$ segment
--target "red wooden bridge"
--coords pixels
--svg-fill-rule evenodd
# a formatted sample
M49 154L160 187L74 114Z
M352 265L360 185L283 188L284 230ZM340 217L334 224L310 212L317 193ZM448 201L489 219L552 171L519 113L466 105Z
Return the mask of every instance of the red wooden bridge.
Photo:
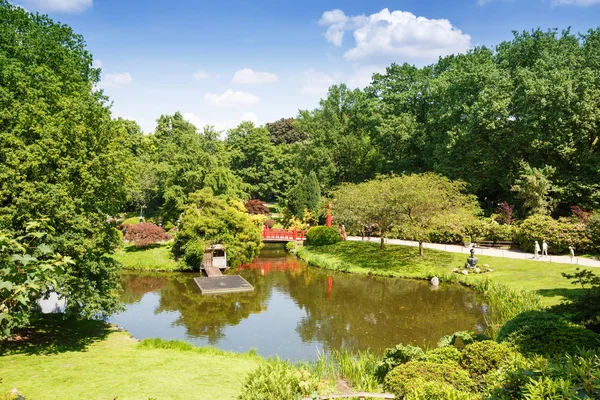
M300 241L304 241L306 230L299 230L295 228L291 230L281 229L275 229L265 226L263 229L262 238L264 242L279 242Z

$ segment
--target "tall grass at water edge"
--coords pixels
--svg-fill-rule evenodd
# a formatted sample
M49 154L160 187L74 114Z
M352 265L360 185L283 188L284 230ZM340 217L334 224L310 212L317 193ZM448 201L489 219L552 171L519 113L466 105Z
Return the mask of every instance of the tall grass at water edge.
M375 376L375 372L379 357L369 352L353 352L344 349L340 350L333 350L327 354L319 354L316 361L302 363L297 366L306 370L313 376L320 378L334 384L340 379L344 381L356 391L362 391L375 392L379 391L379 385Z

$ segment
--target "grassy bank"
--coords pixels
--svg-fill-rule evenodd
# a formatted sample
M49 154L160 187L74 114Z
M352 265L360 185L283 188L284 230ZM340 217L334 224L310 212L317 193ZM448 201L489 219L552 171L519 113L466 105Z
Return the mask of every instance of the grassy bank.
M29 400L76 399L188 399L200 398L225 399L235 398L240 393L245 375L265 361L253 354L237 354L210 348L198 348L184 342L151 339L140 342L130 337L128 333L114 330L111 326L99 321L64 322L56 315L51 315L36 325L36 333L26 331L23 335L24 339L17 342L0 342L0 399L14 387Z
M184 270L183 265L177 262L173 257L170 250L170 243L164 243L144 248L137 248L134 244L126 245L122 248L117 250L113 256L118 261L122 264L125 269L133 270L156 271L177 271Z
M457 281L476 286L486 285L486 281L507 286L514 289L533 291L539 295L544 305L555 305L565 298L580 296L582 291L561 276L561 272L570 272L575 270L573 265L485 256L478 256L480 265L488 264L495 272L478 275L463 276L451 272L453 268L461 268L466 262L467 255L426 249L424 258L419 257L417 247L389 245L381 251L376 243L346 241L333 245L317 247L302 247L298 249L298 256L311 265L323 268L358 273L395 277L422 278L427 279L437 275L443 281Z

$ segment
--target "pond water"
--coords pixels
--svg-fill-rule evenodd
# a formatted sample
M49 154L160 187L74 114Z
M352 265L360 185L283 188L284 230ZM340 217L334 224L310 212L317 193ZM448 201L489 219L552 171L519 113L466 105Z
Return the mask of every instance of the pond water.
M243 352L254 348L263 356L277 356L294 360L315 358L317 354L334 349L370 350L379 353L399 343L434 346L441 336L460 330L482 331L485 325L484 318L486 308L480 296L469 289L458 285L442 285L435 291L427 281L386 278L338 273L307 267L305 263L285 253L282 246L267 246L255 262L236 271L255 287L255 292L203 296L192 279L200 273L163 273L125 272L121 279L124 292L121 299L127 310L109 320L126 329L137 339L156 337L167 339L182 339L198 345L211 345L222 349Z

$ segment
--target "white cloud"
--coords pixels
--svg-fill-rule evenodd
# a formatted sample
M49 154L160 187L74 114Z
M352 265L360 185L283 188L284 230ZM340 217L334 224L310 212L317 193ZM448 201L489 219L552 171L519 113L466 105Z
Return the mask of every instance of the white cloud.
M79 13L84 11L92 6L94 0L20 0L19 2L24 6L33 9L41 11L73 13Z
M278 78L277 75L271 73L265 72L257 72L253 70L248 68L243 69L239 70L234 74L232 81L236 83L251 84L261 84L277 82Z
M345 16L341 10L335 10L324 13L320 21L321 25L330 26L325 34L327 40L338 47L342 44L344 31L353 31L355 47L347 51L344 55L347 60L360 61L380 58L411 62L431 62L436 61L438 57L456 53L465 52L471 45L471 37L452 25L447 19L428 19L424 17L418 17L409 12L399 11L391 12L386 8L373 15ZM594 0L579 0L583 1L596 1Z
M358 88L362 89L371 84L372 77L374 73L385 73L385 67L373 65L358 66L354 74L349 78L347 83L350 88Z
M202 70L193 74L193 78L196 80L201 80L209 78L210 76L208 72Z
M303 86L300 92L304 94L315 95L325 95L330 87L339 80L329 75L311 68L311 69L304 71L303 77L304 79Z
M256 126L258 123L258 118L256 113L252 112L244 112L242 116L242 121L250 121L254 123Z
M92 66L94 68L102 68L103 66L102 61L97 59L93 61Z
M132 77L130 73L126 72L127 73L113 73L105 75L102 79L101 84L102 87L112 87L128 85L132 83Z
M600 0L551 0L551 4L554 6L565 5L575 5L582 6L584 7L593 5L600 4Z
M225 107L235 107L253 105L259 103L260 99L256 96L248 92L234 91L228 88L224 93L220 95L208 92L204 95L204 99L207 104L212 106Z

